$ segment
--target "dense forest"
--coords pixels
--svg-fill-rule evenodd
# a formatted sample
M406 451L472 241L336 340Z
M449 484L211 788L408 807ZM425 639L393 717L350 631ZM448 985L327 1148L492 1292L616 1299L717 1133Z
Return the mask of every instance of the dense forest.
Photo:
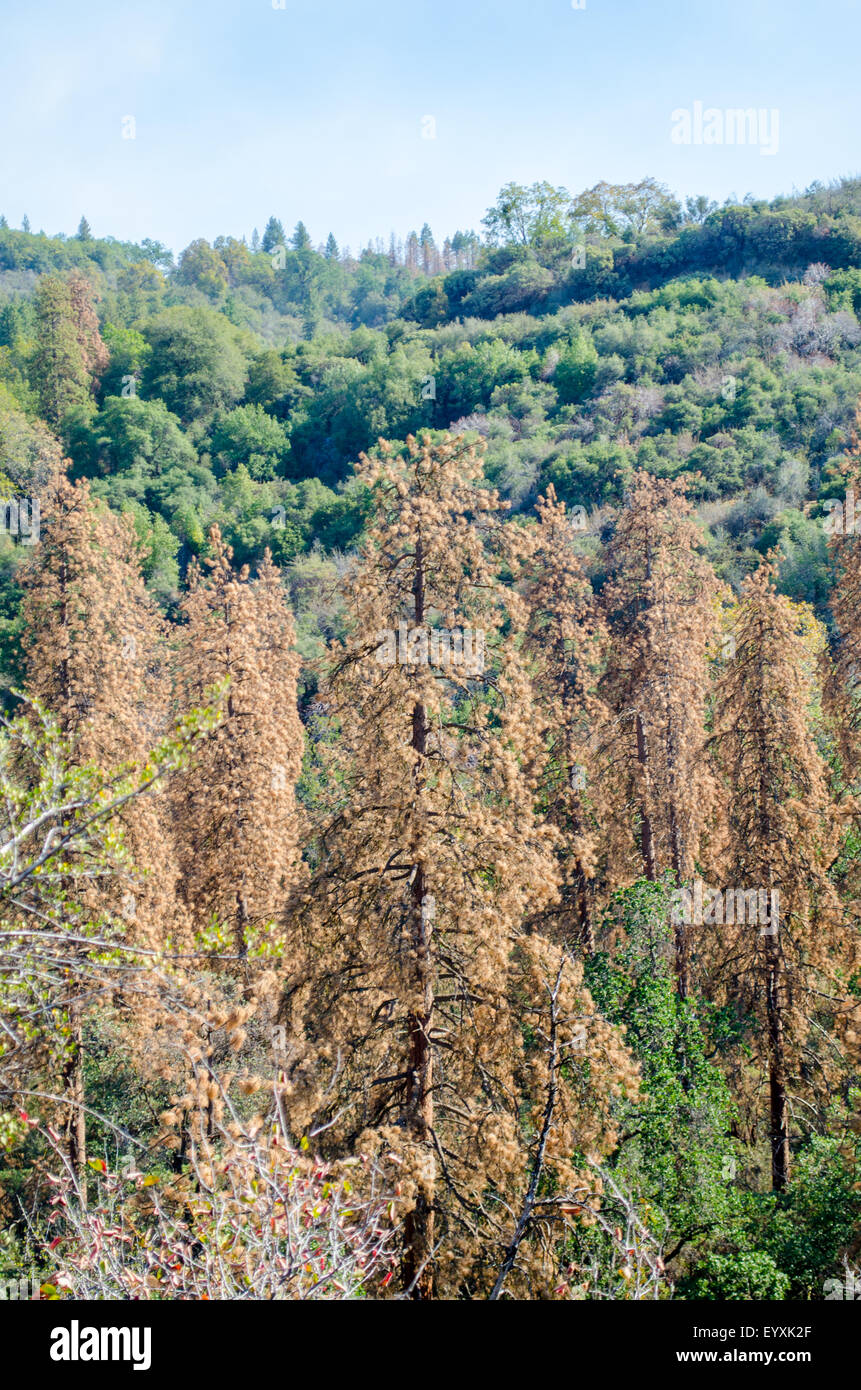
M546 183L505 186L478 231L414 232L352 252L271 217L247 238L197 239L182 251L97 237L83 216L73 238L0 225L0 779L0 1281L28 1273L48 1299L303 1299L820 1300L853 1297L861 1256L861 636L861 179L768 201L679 200L648 178L573 194Z

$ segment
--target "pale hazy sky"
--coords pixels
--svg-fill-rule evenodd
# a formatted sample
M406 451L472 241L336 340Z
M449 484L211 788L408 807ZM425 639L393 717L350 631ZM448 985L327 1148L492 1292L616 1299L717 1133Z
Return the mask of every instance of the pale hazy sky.
M289 231L301 217L317 243L330 231L355 250L374 235L403 234L427 220L439 239L459 228L475 228L503 182L546 179L576 192L602 179L620 183L651 173L680 194L769 196L861 170L859 147L859 0L587 0L583 10L564 0L288 0L179 0L0 0L0 209L14 226L28 213L34 230L73 233L83 212L97 235L160 239L177 251L196 236L247 235L275 212ZM676 145L670 139L672 111L698 102L707 107L757 107L780 112L778 153L765 156L757 147ZM122 139L122 121L134 116L135 139Z

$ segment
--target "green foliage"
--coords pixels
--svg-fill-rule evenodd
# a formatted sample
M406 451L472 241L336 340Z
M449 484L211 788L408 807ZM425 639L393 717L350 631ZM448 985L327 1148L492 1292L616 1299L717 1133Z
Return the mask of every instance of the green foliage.
M491 339L475 346L467 341L451 352L441 354L437 380L438 412L452 420L489 405L492 393L497 386L524 380L535 363L535 354L531 358L497 339Z
M158 600L166 605L175 601L179 596L180 574L177 556L179 541L161 516L151 516L141 504L130 503L127 508L132 517L142 546L141 559L141 569L148 587Z
M247 378L247 363L235 329L220 315L210 309L176 306L147 321L141 331L151 351L142 374L141 393L144 397L159 396L171 411L187 425L197 419L208 420L216 411L233 406L242 396Z
M653 1213L652 1224L664 1234L667 1253L676 1255L732 1223L740 1214L738 1191L734 1185L736 1146L731 1136L734 1108L725 1078L709 1056L709 1046L694 1004L678 998L671 970L670 884L641 882L616 893L605 924L605 932L615 926L623 929L626 943L613 957L602 951L587 960L585 980L604 1017L626 1026L626 1042L641 1065L643 1095L639 1103L626 1107L621 1117L622 1140L613 1165L614 1171Z
M686 1299L720 1301L766 1301L785 1300L789 1295L789 1279L776 1266L771 1256L762 1252L746 1252L733 1255L711 1254L704 1262L695 1278L684 1281L678 1290L679 1296Z
M36 350L31 363L32 384L37 393L41 415L53 427L59 427L70 408L82 406L90 400L90 379L86 369L82 349L77 337L70 291L67 282L57 276L46 276L40 281L35 300L36 330Z
M215 460L224 472L235 468L241 463L245 464L251 477L259 481L270 480L283 470L289 455L289 437L283 425L258 404L247 404L236 408L219 418L213 430L212 449Z
M133 476L142 483L176 469L188 468L197 461L196 450L182 430L178 419L161 400L147 400L135 397L109 396L98 414L81 411L73 413L66 421L66 439L76 475L92 477L126 474Z
M307 399L312 393L300 380L292 358L273 349L268 349L255 356L249 364L245 399L250 404L262 406L267 412L283 422L287 420L303 399Z
M536 183L528 188L511 182L501 190L496 203L483 220L491 245L501 242L530 243L551 235L564 235L569 212L570 197L564 188L555 188L545 181Z
M855 1173L833 1137L814 1134L796 1159L791 1183L785 1194L751 1194L743 1220L721 1234L720 1249L712 1251L679 1285L678 1296L685 1298L784 1298L796 1300L820 1300L825 1296L827 1279L842 1277L844 1256L854 1240L861 1208L861 1195L856 1190Z
M143 336L137 329L118 327L109 323L102 329L102 337L110 353L109 365L100 382L100 393L102 397L117 395L129 396L136 389L137 381L149 356L150 348Z
M755 1228L755 1237L763 1250L770 1254L789 1281L789 1299L822 1299L825 1279L841 1274L840 1256L852 1242L861 1212L861 1194L856 1189L856 1173L841 1153L834 1138L814 1134L804 1150L797 1156L791 1185L784 1197L768 1197L764 1202L761 1217Z
M228 271L224 261L205 239L199 239L192 242L181 254L177 268L176 279L179 284L192 286L211 299L218 300L224 295L228 285Z
M563 404L577 404L589 394L594 384L598 360L598 354L590 338L580 331L561 353L553 375L553 383Z

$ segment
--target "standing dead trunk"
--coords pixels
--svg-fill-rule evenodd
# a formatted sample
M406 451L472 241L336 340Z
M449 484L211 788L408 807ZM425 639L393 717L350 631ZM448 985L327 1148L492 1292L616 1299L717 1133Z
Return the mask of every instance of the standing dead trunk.
M644 795L641 811L640 839L645 875L649 881L656 881L657 877L653 830L650 818L646 808L646 798ZM649 779L648 745L644 724L639 713L635 716L637 744L637 757L643 779L644 789L648 787Z
M411 882L410 928L416 998L421 1001L419 1010L409 1012L407 1021L408 1047L406 1105L405 1120L411 1135L423 1152L423 1167L415 1206L405 1217L402 1274L404 1287L414 1299L425 1300L433 1297L432 1257L434 1238L433 1190L434 1186L434 1156L432 1146L434 1116L433 1093L433 1060L430 1035L434 999L430 949L433 923L433 900L428 900L424 868L420 863L415 865ZM425 707L419 702L413 709L412 747L416 754L415 791L420 796L423 781L422 763L426 753L427 717ZM413 589L415 623L418 628L424 623L425 594L422 544L420 539L416 548L416 565Z
M416 982L421 1000L421 1010L408 1014L407 1122L412 1135L424 1149L424 1167L415 1206L407 1215L404 1225L403 1283L413 1299L430 1299L433 1295L433 1272L431 1262L434 1237L432 1136L434 1117L432 1084L433 1080L433 1062L430 1037L433 997L430 963L430 942L432 930L432 912L425 900L423 871L418 869L411 888L412 941L415 960Z
M789 1121L786 1078L785 1037L781 993L782 979L781 956L777 937L769 934L765 937L767 964L766 993L769 1057L770 1131L772 1186L775 1192L783 1191L788 1184L790 1168Z
M83 1028L80 1004L73 996L69 1006L70 1032L70 1053L64 1065L62 1075L63 1089L68 1111L64 1128L67 1153L72 1172L79 1188L81 1205L87 1207L87 1163Z
M595 947L591 902L589 890L589 879L582 861L578 859L576 863L575 891L577 914L577 928L580 945L585 955L594 955ZM572 817L572 833L576 840L584 834L584 822L579 799L574 802Z
M678 994L681 999L687 998L689 991L690 940L687 924L679 919L674 928L675 968ZM684 880L684 869L678 825L678 819L675 804L670 804L671 860L677 886L681 887Z
M580 939L583 951L587 955L593 955L595 951L595 943L591 907L586 875L581 869L578 884L578 900Z
M73 980L68 1011L70 1027L69 1054L62 1070L63 1091L68 1111L64 1127L68 1159L80 1192L81 1206L87 1207L87 1166L83 1019L76 985ZM66 737L72 732L71 685L68 660L64 658L60 663L61 727ZM58 580L60 598L59 615L61 630L65 630L68 622L68 596L69 574L64 553L59 567Z

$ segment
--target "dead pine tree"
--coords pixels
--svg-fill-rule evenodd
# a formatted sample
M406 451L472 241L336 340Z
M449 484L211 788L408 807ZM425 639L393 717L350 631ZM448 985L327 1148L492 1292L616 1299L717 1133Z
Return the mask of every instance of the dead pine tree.
M76 762L106 771L134 760L164 732L167 713L163 626L141 577L139 546L132 524L92 500L86 482L73 485L60 474L45 495L42 540L20 574L24 592L22 607L27 691L57 716L61 735L71 741ZM176 928L175 874L166 829L155 800L148 796L134 798L118 815L123 851L110 871L70 878L70 911L92 922L105 920L120 928L123 939L152 947L161 947ZM85 1006L79 989L72 987L67 1001L70 1033L63 1077L69 1157L84 1198L86 1193L86 1120L84 1086Z
M561 833L559 860L562 877L560 901L549 909L543 929L557 939L576 944L587 953L593 952L596 879L604 852L602 827L611 819L600 762L603 748L612 735L610 713L596 689L606 660L607 632L574 545L574 531L552 486L536 505L538 524L531 536L534 548L527 558L524 593L529 615L523 651L530 664L535 702L546 725L548 749L542 798L545 816Z
M843 781L850 786L854 785L861 756L861 631L858 626L861 609L861 409L859 409L849 443L840 464L840 479L845 491L844 500L832 507L828 523L830 533L829 550L835 576L835 583L829 601L834 619L835 639L831 660L827 661L824 694L825 707L831 722L841 760Z
M823 1096L830 1090L837 1047L822 1044L828 1028L836 1035L841 1017L847 1024L858 1010L846 986L858 961L856 933L851 930L829 874L838 855L847 808L839 808L832 799L827 768L817 746L813 719L816 701L817 655L809 637L810 623L805 609L776 592L774 563L766 562L745 581L733 620L734 656L728 661L717 688L713 742L726 803L728 839L718 870L724 882L745 885L747 901L767 904L767 911L738 912L719 909L709 931L711 992L732 1000L753 1023L749 1036L754 1055L768 1077L772 1189L782 1191L789 1182L793 1092L801 1096L817 1076Z
M715 797L715 786L705 749L706 703L710 688L709 650L715 640L723 588L702 553L702 534L692 517L683 479L663 480L638 471L626 493L606 559L610 577L601 595L611 635L608 663L600 689L613 714L617 734L608 772L615 808L612 854L618 882L630 881L638 868L651 881L670 871L679 886L691 879L701 840ZM684 997L689 991L691 941L685 925L676 926L675 953L678 991Z
M475 445L450 435L438 442L410 439L400 454L381 442L379 458L363 458L357 471L372 491L373 509L361 554L344 583L350 630L332 649L319 696L335 738L319 751L331 802L314 831L312 879L291 911L290 930L304 945L304 965L285 981L283 1015L296 1051L285 1102L293 1121L334 1157L366 1152L390 1166L401 1223L400 1293L421 1300L492 1289L510 1234L510 1215L521 1206L547 1094L546 997L563 958L560 950L526 928L557 893L556 831L536 811L547 748L521 649L527 609L503 577L516 564L523 531L504 525L505 505L481 483L483 459ZM570 1076L554 1075L560 1095L544 1160L549 1180L595 1192L593 1179L576 1174L571 1155L581 1146L605 1152L612 1143L611 1096L636 1085L632 1065L617 1033L596 1017L578 963L566 959L560 1025L569 1046L580 1016L592 1025L593 1051L574 1059ZM534 1223L518 1269L548 1281L539 1224Z
M199 748L187 773L173 785L173 805L185 899L198 932L216 923L224 927L246 987L250 978L246 962L250 938L280 917L287 897L301 875L300 824L295 788L301 767L303 736L297 705L298 657L294 649L295 631L280 574L267 552L256 576L232 569L232 553L215 527L210 535L212 553L205 570L195 563L190 570L188 592L181 605L182 619L176 664L176 690L184 709L206 704L208 690L227 680L224 716L216 732Z

